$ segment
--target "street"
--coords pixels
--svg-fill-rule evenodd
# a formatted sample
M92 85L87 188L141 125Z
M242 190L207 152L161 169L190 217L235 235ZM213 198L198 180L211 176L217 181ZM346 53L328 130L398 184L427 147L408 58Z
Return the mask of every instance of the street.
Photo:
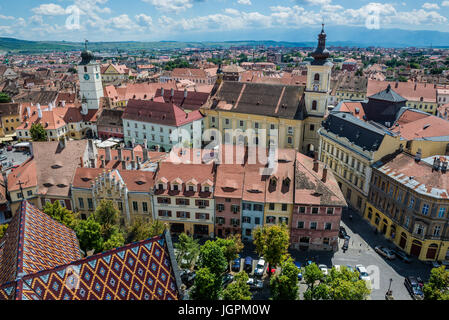
M5 147L2 154L0 154L0 157L5 156L8 158L5 160L1 160L2 166L3 164L3 169L12 167L13 166L20 165L26 161L29 157L28 152L17 151L11 150L13 151L7 151ZM9 170L5 173L9 174L12 170Z

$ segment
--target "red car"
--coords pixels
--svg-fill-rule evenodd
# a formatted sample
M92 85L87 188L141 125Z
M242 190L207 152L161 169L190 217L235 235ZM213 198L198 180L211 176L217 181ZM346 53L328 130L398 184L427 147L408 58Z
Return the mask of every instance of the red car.
M272 266L271 268L271 272L270 272L269 267L268 265L266 270L267 272L268 273L275 274L276 270L276 268Z
M13 149L13 147L12 146L8 146L7 149L7 151L12 151Z
M16 165L11 168L11 172L13 172L17 167L18 169L19 165Z

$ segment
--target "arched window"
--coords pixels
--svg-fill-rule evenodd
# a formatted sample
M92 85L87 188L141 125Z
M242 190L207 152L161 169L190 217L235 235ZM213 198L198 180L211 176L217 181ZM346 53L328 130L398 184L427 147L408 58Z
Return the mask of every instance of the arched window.
M315 99L312 103L312 110L317 110L317 102Z
M314 76L314 81L319 81L320 80L320 76L317 72Z

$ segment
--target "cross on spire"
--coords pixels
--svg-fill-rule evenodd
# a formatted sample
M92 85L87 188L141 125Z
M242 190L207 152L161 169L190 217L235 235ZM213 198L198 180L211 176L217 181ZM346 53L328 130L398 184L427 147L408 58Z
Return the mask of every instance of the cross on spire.
M89 40L85 39L85 49L87 52L87 47L88 41Z

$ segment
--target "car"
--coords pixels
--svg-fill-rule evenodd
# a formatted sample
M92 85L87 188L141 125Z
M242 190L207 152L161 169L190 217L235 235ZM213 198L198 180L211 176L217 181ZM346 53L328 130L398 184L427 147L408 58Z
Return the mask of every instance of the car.
M249 278L249 281L248 279L247 283L250 287L251 290L259 290L263 289L263 281L253 278Z
M366 269L363 265L360 264L355 266L357 271L359 272L359 279L364 280L370 282L371 280L369 275Z
M328 269L326 265L322 264L321 264L318 266L321 271L322 271L323 275L327 276L328 274Z
M407 276L404 281L404 284L409 292L413 299L418 300L423 300L424 296L424 294L418 281L416 277L412 276Z
M1 156L0 157L0 161L4 161L7 160L7 156L3 155Z
M12 151L13 149L13 147L9 145L7 148L7 151Z
M432 261L431 265L432 265L433 268L437 268L441 267L440 263L439 263L436 261Z
M268 264L266 271L267 271L267 273L273 274L271 275L275 274L276 270L276 268L272 266L271 265L271 270L269 265Z
M299 262L294 262L295 265L299 270L298 276L298 280L301 281L303 279L301 265Z
M248 272L249 273L251 273L253 268L253 259L249 256L245 258L244 265L244 270Z
M350 272L354 272L355 271L353 267L349 265L346 265L346 267Z
M412 261L411 257L404 252L398 249L390 249L393 254L395 254L395 256L404 262L409 263L413 262Z
M225 287L229 284L234 280L234 276L231 274L227 273L223 278L222 284L223 282L223 287Z
M232 271L239 272L241 267L241 257L239 256L238 258L234 260L231 268Z
M265 261L262 257L258 262L254 271L254 275L258 276L262 276L265 270Z
M340 226L339 235L340 238L344 239L345 237L346 235L347 237L347 233L345 228Z
M349 238L345 238L344 243L342 247L342 250L346 251L347 249L348 251L349 245Z
M396 256L395 255L395 254L391 252L391 249L381 246L376 246L375 249L375 251L384 257L385 257L390 260L394 260Z

